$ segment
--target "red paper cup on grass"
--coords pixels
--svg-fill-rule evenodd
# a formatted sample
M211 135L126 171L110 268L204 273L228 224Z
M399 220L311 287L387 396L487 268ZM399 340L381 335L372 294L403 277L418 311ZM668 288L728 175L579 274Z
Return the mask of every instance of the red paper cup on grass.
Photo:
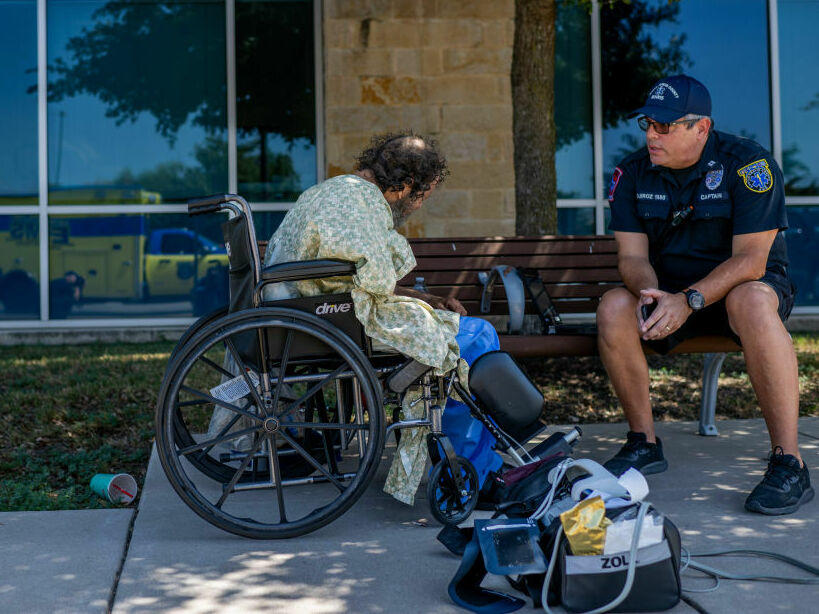
M136 481L130 474L121 473L119 474L95 474L91 480L90 487L97 495L113 503L120 504L129 504L135 499L138 489Z

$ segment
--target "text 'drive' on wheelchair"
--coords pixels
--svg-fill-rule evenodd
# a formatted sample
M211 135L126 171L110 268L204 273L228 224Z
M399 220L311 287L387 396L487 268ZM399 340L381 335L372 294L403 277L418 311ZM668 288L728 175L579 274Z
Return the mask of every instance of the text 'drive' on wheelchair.
M355 315L349 293L263 301L263 288L272 283L353 275L356 264L333 260L279 263L262 269L251 212L246 200L236 195L218 195L189 201L189 215L229 212L229 218L222 226L230 261L230 305L201 318L186 331L172 353L160 390L156 411L156 443L161 464L174 490L195 513L214 525L231 533L258 539L287 538L309 533L333 521L349 509L368 487L381 460L387 434L404 428L429 427L428 446L433 466L427 491L433 515L442 523L457 524L470 515L478 500L478 477L469 460L458 456L441 430L441 410L453 389L497 440L497 447L517 467L548 451L542 444L528 451L521 445L546 428L540 419L544 398L507 354L493 351L473 363L470 373L471 398L453 372L443 377L434 376L430 368L397 353L375 350ZM423 418L386 423L385 406L398 407L406 390L420 384Z

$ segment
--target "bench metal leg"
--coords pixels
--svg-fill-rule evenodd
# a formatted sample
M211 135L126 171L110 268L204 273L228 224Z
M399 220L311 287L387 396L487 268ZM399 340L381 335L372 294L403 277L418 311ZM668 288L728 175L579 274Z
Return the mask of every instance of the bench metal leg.
M705 436L717 436L718 432L715 422L715 414L719 374L723 363L727 355L726 353L705 353L703 372L702 395L701 408L699 422L699 434Z

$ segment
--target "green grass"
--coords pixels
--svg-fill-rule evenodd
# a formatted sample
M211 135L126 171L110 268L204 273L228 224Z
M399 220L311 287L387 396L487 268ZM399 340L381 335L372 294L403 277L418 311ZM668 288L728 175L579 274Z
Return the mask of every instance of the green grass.
M92 493L88 483L95 473L127 472L134 476L141 488L154 434L154 403L173 342L142 344L100 344L73 346L30 346L0 347L0 501L0 511L100 508L113 507ZM622 416L601 363L597 358L531 359L524 365L545 394L547 420L553 423L584 423L622 421ZM653 406L657 420L696 420L699 408L702 356L650 357ZM741 418L761 416L745 372L742 354L733 354L726 360L720 380L717 417ZM799 362L802 415L819 415L819 335L795 336Z
M94 473L130 472L142 485L153 438L153 413L157 392L173 342L144 344L98 344L75 346L21 346L0 348L0 372L4 373L0 387L0 511L31 509L45 510L113 507L90 491L89 482Z
M621 421L623 416L601 361L596 358L531 359L524 362L524 367L542 390L546 401L546 419L552 423L588 423ZM703 354L667 356L652 356L648 358L651 380L650 395L655 420L697 420L699 416ZM761 414L746 371L742 353L733 353L726 358L720 376L717 401L717 418L760 418ZM815 334L794 335L794 343L797 353L800 387L800 416L819 416L819 335Z

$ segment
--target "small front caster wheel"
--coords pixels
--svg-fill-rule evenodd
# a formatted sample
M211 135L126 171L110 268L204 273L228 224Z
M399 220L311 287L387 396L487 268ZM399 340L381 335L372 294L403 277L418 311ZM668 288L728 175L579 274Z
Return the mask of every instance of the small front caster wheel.
M432 515L442 524L455 526L464 521L473 511L478 501L479 491L477 471L469 460L458 456L456 469L459 473L464 487L458 490L452 471L445 457L437 463L432 470L427 487L427 495L430 505Z

